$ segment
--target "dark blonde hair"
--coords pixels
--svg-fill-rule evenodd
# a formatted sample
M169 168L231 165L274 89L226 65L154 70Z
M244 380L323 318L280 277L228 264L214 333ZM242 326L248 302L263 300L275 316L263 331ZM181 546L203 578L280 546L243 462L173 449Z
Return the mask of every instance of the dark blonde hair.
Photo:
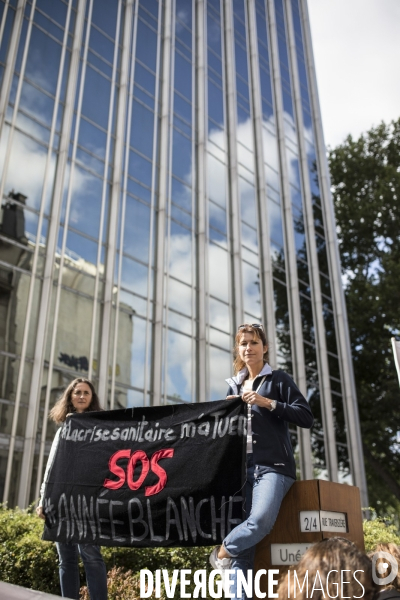
M385 552L393 556L393 558L397 561L398 565L398 572L396 578L389 584L379 586L383 589L395 589L400 591L400 549L395 543L390 542L388 543L378 543L373 551L367 555L372 559L373 555L378 552ZM382 579L388 575L386 571L383 573L376 572L378 578ZM384 558L377 558L376 565L387 562Z
M325 597L325 590L333 598L341 598L340 588L341 584L341 571L351 571L346 577L346 586L345 591L347 598L361 597L365 600L372 600L379 588L372 580L372 562L365 553L361 552L352 541L340 537L333 537L314 544L304 554L299 563L291 568L280 584L278 590L278 600L284 600L295 597L299 600L303 600L309 597L305 578L308 572L308 586L312 586L317 576L317 583L312 595L313 600L321 600ZM319 581L317 570L324 590L318 589ZM357 570L358 572L355 579L354 575ZM363 594L361 584L364 588ZM296 584L296 594L294 589Z
M89 379L83 378L76 378L70 383L49 413L49 418L57 423L61 423L65 421L67 414L74 412L76 412L71 400L72 392L79 383L85 383L90 387L92 394L91 403L85 412L99 411L102 410L99 399L96 392L93 384Z
M235 338L235 344L233 352L234 356L234 360L233 364L234 374L236 375L240 370L244 368L245 364L240 357L239 352L239 345L243 334L248 333L253 334L253 339L257 338L261 340L263 346L268 346L266 337L265 333L263 329L258 327L254 327L250 324L246 324L237 331ZM264 363L268 362L268 347L263 356Z

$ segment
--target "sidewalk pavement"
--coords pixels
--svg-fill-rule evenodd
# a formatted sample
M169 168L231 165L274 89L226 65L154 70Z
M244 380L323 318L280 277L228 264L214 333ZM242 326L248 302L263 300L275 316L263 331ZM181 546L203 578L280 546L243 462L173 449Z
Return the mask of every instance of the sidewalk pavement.
M0 582L0 600L59 600L60 596L46 593L25 588L15 585L3 582Z

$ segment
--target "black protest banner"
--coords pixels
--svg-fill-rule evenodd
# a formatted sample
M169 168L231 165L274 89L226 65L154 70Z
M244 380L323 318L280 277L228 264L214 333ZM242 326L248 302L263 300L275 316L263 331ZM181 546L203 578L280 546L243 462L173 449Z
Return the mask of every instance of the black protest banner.
M213 402L85 413L69 417L63 426L44 496L44 510L46 517L44 540L65 542L88 543L109 546L155 547L160 546L199 546L219 543L243 518L243 456L246 425L243 402L239 399Z

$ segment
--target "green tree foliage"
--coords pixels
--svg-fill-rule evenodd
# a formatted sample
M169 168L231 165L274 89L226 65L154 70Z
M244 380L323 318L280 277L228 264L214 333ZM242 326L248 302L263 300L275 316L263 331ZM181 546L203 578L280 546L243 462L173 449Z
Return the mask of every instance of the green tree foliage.
M400 429L400 391L389 338L400 335L400 119L387 125L383 123L355 140L350 136L339 146L330 152L330 166L344 280L362 435L370 501L381 515L393 509L400 513L400 447L397 436Z
M388 525L383 518L378 517L369 521L365 520L363 523L364 540L365 546L365 551L369 552L374 550L379 543L393 543L400 546L400 537L398 531L394 525Z
M10 583L54 594L59 594L58 572L57 565L57 553L54 544L42 541L41 537L43 530L43 522L36 516L27 511L16 510L7 510L4 505L0 505L0 580Z

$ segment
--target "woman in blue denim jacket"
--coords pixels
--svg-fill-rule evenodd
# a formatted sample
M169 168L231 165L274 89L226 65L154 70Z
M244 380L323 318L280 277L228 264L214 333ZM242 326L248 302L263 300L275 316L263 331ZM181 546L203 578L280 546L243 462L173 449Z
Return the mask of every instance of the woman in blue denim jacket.
M277 517L283 499L296 478L296 471L289 431L289 423L309 429L313 423L313 416L308 403L289 375L279 370L273 371L268 363L268 347L266 337L262 326L258 324L246 324L240 326L236 335L234 353L235 357L234 364L235 375L227 381L229 385L227 400L240 395L248 408L246 503L246 519L229 533L221 546L214 549L210 557L210 562L214 569L231 569L235 571L243 571L246 577L248 569L253 569L255 546L271 531ZM231 590L236 596L236 576L232 579L234 586ZM246 599L244 592L240 599Z

